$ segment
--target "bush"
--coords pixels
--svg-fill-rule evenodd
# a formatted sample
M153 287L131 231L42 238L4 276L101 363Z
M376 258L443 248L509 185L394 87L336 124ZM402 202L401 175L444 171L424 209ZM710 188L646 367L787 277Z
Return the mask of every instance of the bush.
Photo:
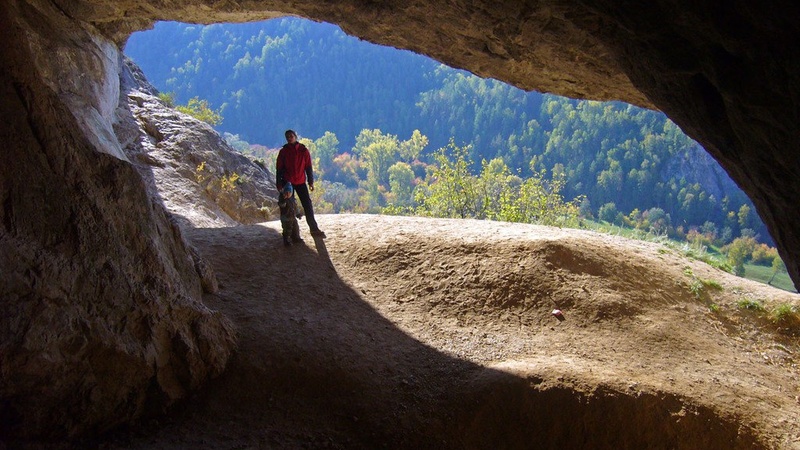
M598 211L597 215L600 220L610 223L616 223L617 219L617 216L619 213L616 206L612 201L601 206Z
M581 196L567 202L561 194L566 181L563 175L557 173L547 180L544 171L540 171L527 178L523 179L511 173L505 164L499 159L483 163L480 176L473 175L469 169L474 165L469 156L471 146L458 147L452 138L448 146L437 151L434 155L435 163L431 170L428 183L422 183L417 186L414 197L417 214L424 216L461 218L489 219L525 223L534 223L553 226L566 226L576 223L579 216L579 206L585 198Z
M740 309L745 309L751 311L761 312L765 310L764 306L758 300L748 299L742 299L737 302L737 307Z
M707 292L710 290L719 291L723 290L722 285L717 281L709 279L704 279L697 277L689 267L684 269L684 274L693 278L689 285L689 290L693 293L696 298L701 299L706 296Z
M756 240L752 237L741 237L736 239L730 244L723 249L727 254L729 263L734 267L734 273L738 276L744 276L745 272L744 264L751 255L757 244Z
M174 97L174 93L170 92L168 93L160 93L158 94L158 98L167 106L171 108L175 107Z
M238 173L234 172L229 175L225 175L217 176L214 170L207 166L205 160L195 168L195 179L207 192L211 193L216 191L220 191L224 193L230 193L234 191L236 187L245 181Z
M800 318L795 307L789 304L781 304L772 310L771 317L773 321L777 323L795 325L800 322Z
M189 100L188 104L183 106L177 106L176 110L192 116L213 126L219 125L223 119L219 111L212 110L208 101L206 100L200 100L199 97L194 97Z

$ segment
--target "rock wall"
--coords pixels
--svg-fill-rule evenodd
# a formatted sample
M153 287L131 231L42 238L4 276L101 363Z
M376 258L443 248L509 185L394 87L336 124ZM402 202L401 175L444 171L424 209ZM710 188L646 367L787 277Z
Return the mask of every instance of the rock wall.
M164 104L158 97L158 93L145 79L138 67L126 58L121 77L121 96L114 128L124 152L140 173L153 197L157 197L182 227L218 227L257 223L279 218L274 173L231 148L211 126Z
M126 158L112 130L119 93L120 54L112 43L64 16L49 3L6 2L0 8L0 26L3 40L1 80L2 96L0 138L5 147L0 156L0 295L3 311L0 320L0 437L51 440L102 430L165 407L223 370L234 347L234 334L227 319L201 304L201 276L195 268L203 266L183 240L179 227L157 200L149 196L142 178ZM206 285L213 286L212 275L206 272Z

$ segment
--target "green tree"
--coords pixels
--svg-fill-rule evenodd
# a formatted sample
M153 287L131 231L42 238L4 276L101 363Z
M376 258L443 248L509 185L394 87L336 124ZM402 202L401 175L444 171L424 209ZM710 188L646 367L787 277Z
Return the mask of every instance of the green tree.
M186 105L180 105L176 107L176 110L192 116L213 126L219 125L223 119L220 111L212 109L208 101L199 99L199 97L192 97Z
M469 169L473 162L468 157L471 146L458 147L452 138L447 147L438 150L434 156L436 162L431 175L431 182L427 187L427 191L417 191L418 214L439 217L472 218L481 218L484 212L480 210L480 201L483 197L482 189L478 184L479 179L471 174Z
M358 192L354 189L349 189L343 184L338 182L326 183L326 189L323 198L326 202L330 203L332 208L332 213L353 212L358 202Z
M368 146L377 142L391 141L400 146L396 136L389 134L385 134L379 129L367 129L365 128L360 131L355 140L355 144L352 149L353 154L360 157Z
M623 173L619 161L611 161L608 168L600 172L597 177L597 183L598 187L602 188L605 193L610 196L616 197L618 193L622 190L623 184Z
M415 178L414 173L409 164L399 161L391 166L388 171L389 173L389 181L391 193L394 198L392 203L398 206L411 206L413 202L412 192L413 190L413 182Z
M241 139L240 135L235 135L227 132L223 132L223 138L228 144L239 152L245 154L251 154L251 147L249 143Z
M398 160L400 145L397 135L385 134L380 129L363 129L356 138L356 144L353 148L353 153L361 160L362 164L367 170L367 182L375 185L372 189L373 193L377 193L377 186L381 185L385 187L389 186L388 172L388 168Z
M713 222L707 221L701 226L700 230L707 238L710 241L714 241L717 239L718 231L717 225Z
M644 212L643 215L646 219L648 223L648 230L653 233L658 234L666 234L669 230L671 226L671 218L662 208L652 208Z
M610 223L615 223L617 216L619 212L614 202L608 202L600 207L598 211L598 218L603 221Z
M585 198L581 201L579 209L579 213L582 218L591 219L593 218L592 207L590 200L587 198Z
M333 168L333 160L339 152L339 142L335 133L326 131L323 136L315 140L314 142L316 149L316 155L319 159L318 167L323 171L326 172Z
M775 257L772 263L772 267L771 276L767 284L771 284L775 277L780 273L786 273L787 271L786 267L784 263L780 257Z
M747 205L743 203L739 209L737 216L740 229L753 229L752 222L753 220L751 208Z
M403 161L410 163L418 159L421 153L428 144L429 143L428 138L416 129L412 131L412 136L407 140L400 143L399 153Z
M757 243L753 237L741 237L733 240L726 248L728 259L728 261L734 269L734 273L738 276L745 276L745 269L744 264L752 253L757 244Z
M378 185L389 186L389 177L388 168L397 160L398 148L396 142L391 140L381 140L370 144L362 150L361 157L368 170L367 180Z

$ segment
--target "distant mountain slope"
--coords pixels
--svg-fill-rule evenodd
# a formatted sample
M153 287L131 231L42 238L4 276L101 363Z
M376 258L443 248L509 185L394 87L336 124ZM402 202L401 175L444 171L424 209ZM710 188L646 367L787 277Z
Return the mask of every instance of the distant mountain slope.
M210 100L214 108L223 107L225 120L217 129L241 135L247 141L273 147L283 143L283 131L289 128L296 129L301 136L318 138L326 131L334 131L343 143L351 143L362 128L379 128L389 133L403 134L417 122L416 100L419 93L432 88L436 82L427 75L440 64L420 55L361 42L345 34L336 26L292 18L283 18L259 23L203 26L161 22L151 31L136 33L129 39L125 51L144 71L153 84L163 91L176 92L179 101L184 103L194 95Z

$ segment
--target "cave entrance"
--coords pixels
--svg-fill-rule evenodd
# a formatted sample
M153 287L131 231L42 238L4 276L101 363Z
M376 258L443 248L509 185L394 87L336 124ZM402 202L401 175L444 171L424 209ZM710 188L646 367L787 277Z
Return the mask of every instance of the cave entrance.
M705 250L722 247L741 237L752 245L775 245L751 202L713 158L662 114L617 102L593 102L523 91L497 81L483 79L408 51L374 45L349 36L335 25L288 17L253 23L197 25L161 21L150 31L133 33L125 49L160 92L172 95L178 104L200 98L221 114L222 120L216 128L234 148L262 159L271 167L285 129L293 129L315 146L317 176L330 186L319 212L350 212L415 211L414 192L426 177L436 151L453 142L467 147L473 173L481 173L481 161L500 160L509 172L525 179L542 172L548 177L564 176L563 193L565 200L585 196L579 215L588 222L637 228L656 235L662 234ZM774 248L766 255L748 257L746 275L795 291ZM369 190L371 202L359 202ZM401 153L415 147L412 157ZM379 141L386 146L366 147ZM727 255L718 254L721 264Z

